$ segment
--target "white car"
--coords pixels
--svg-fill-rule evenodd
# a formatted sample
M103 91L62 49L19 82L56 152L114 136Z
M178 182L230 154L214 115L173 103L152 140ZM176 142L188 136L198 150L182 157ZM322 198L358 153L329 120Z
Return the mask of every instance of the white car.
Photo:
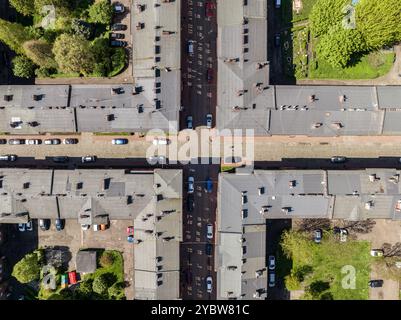
M208 129L212 128L212 114L207 114L206 117L206 126Z
M211 224L207 224L207 237L208 239L212 239L213 237L213 225Z
M85 231L90 229L90 225L82 224L81 227L82 230Z
M25 142L25 144L30 145L36 145L41 144L41 140L37 139L26 139Z
M275 256L271 255L268 258L268 266L269 270L275 270Z
M91 156L87 155L89 156L84 156L81 158L81 162L84 163L88 163L95 162L96 160L96 156Z
M371 256L375 257L379 257L383 256L383 250L379 249L372 249L370 252Z
M57 145L61 144L61 140L59 139L46 139L45 141L44 139L44 144L49 145Z
M31 220L27 222L25 226L26 230L29 231L33 231L33 227L32 222Z
M165 138L154 138L153 143L153 145L168 145L170 141L169 139Z
M208 293L211 293L212 291L213 281L211 276L208 276L206 279L206 288Z
M346 242L347 240L348 231L346 229L342 228L340 230L340 242Z
M18 226L18 230L21 232L25 232L26 230L26 224L24 223L19 223Z
M194 193L194 177L190 176L189 178L188 176L188 193Z
M93 231L100 231L100 225L94 224L93 227Z

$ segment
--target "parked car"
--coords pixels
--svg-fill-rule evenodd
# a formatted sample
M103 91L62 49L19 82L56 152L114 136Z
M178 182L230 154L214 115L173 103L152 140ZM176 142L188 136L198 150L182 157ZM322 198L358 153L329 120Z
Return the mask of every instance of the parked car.
M133 235L134 233L134 227L132 226L128 226L126 230L126 233L129 235Z
M130 243L136 244L139 243L139 239L138 241L136 238L135 239L133 235L129 235L128 237L127 235L127 241Z
M50 220L48 219L39 219L39 226L42 231L44 231L49 230L50 226Z
M205 189L207 193L211 193L213 189L213 181L209 178L208 177L205 183Z
M116 138L118 139L113 139L112 142L113 145L123 145L128 144L128 139L124 138Z
M210 2L206 2L205 7L205 13L206 17L213 17L214 15L214 14L213 10L215 9L215 5L214 4Z
M193 129L193 117L191 116L187 116L186 122L187 124L187 128L189 129Z
M5 139L0 139L0 145L7 144L7 140Z
M116 2L114 3L113 4L113 12L117 14L123 13L125 12L125 8L121 3L117 2Z
M189 54L193 54L194 52L194 44L193 46L194 41L192 40L188 40L187 45L187 51Z
M110 36L111 39L124 39L125 37L125 35L121 33L111 33Z
M211 276L208 276L206 279L206 288L208 293L211 293L212 291L213 281Z
M331 162L332 163L345 163L347 160L347 158L343 156L333 156L333 158L332 156L330 160Z
M194 208L194 200L192 196L188 196L187 199L187 210L188 212L192 212Z
M207 69L206 78L208 83L211 83L213 80L213 69L209 68Z
M25 144L25 139L9 139L8 142L11 145L16 145Z
M25 232L26 230L26 224L24 223L19 223L18 226L18 230L21 232Z
M369 287L374 288L378 287L382 287L383 286L383 282L385 281L381 280L370 280L368 283Z
M275 270L275 256L271 255L268 258L268 266L269 270Z
M384 254L383 250L379 249L373 249L370 251L370 255L374 257L379 257L383 256L383 252Z
M100 228L103 232L104 231L108 228L108 225L106 224L100 224Z
M84 224L82 224L81 227L82 230L85 231L89 230L90 229L90 225Z
M78 139L74 138L67 138L63 140L63 144L76 144L80 141Z
M61 277L61 287L63 288L67 288L68 286L68 275L66 274L62 274Z
M275 272L273 271L269 273L269 277L268 286L272 288L273 287L275 287Z
M0 157L0 161L16 161L18 157L16 156L18 155L3 155L1 156Z
M69 161L69 158L66 156L57 156L52 158L53 162L58 163L65 163Z
M72 284L76 284L77 282L77 276L76 271L70 271L72 272L68 272L69 283Z
M207 114L206 117L206 126L208 129L212 128L212 114Z
M194 178L195 177L191 176L189 177L188 178L188 193L193 193L194 191Z
M281 7L281 0L275 0L275 8L278 9Z
M42 140L38 139L26 139L25 142L25 144L30 145L38 145L42 143Z
M31 220L30 220L26 223L25 227L26 231L33 231L33 224Z
M170 142L170 140L166 138L154 138L153 141L153 145L168 145Z
M93 231L98 232L96 231L100 231L100 225L95 224L91 227L93 227Z
M213 225L211 224L207 224L207 237L208 239L212 239L213 237Z
M322 230L320 229L316 229L314 232L314 239L315 243L320 243L322 239Z
M123 47L127 46L127 42L126 41L116 40L112 40L110 43L111 46L114 47Z
M57 231L60 231L64 229L65 224L65 220L63 219L59 219L58 217L55 221L55 226Z
M124 24L118 23L116 23L111 26L111 31L122 31L127 30L127 26Z
M212 244L208 243L206 245L205 251L206 255L211 256L213 251L213 247Z
M158 156L157 159L159 164L165 165L167 162L167 158L164 156Z
M61 140L59 139L46 139L45 141L44 139L44 144L49 145L57 145L61 144Z
M84 163L89 163L96 162L96 158L97 160L96 156L91 156L87 155L89 156L84 156L81 158L81 162Z
M280 47L281 43L281 37L279 33L277 33L276 35L275 33L274 39L274 43L276 47Z

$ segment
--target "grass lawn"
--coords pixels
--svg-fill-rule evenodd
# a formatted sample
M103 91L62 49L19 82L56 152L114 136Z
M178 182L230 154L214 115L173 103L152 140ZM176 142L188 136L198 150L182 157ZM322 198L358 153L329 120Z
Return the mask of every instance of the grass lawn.
M123 257L121 253L121 252L113 250L107 250L113 257L114 262L111 266L107 267L99 267L95 272L91 274L85 275L84 280L94 279L100 275L105 273L109 273L113 274L116 278L116 282L123 282L124 280L124 276ZM98 259L100 258L101 252L99 252L98 255Z
M236 168L235 166L223 165L221 167L221 172L227 172L235 169Z
M373 79L384 75L388 73L393 65L395 57L394 52L388 52L384 53L380 52L376 52L363 56L360 61L353 66L345 69L335 69L324 60L317 61L317 68L313 69L314 62L312 61L309 68L309 78L312 79Z
M290 247L292 262L292 270L310 270L304 273L302 284L303 288L307 287L313 283L323 283L328 286L323 292L331 295L332 299L337 300L365 300L369 297L368 282L370 278L370 265L371 261L370 252L370 243L366 241L356 241L352 240L342 243L330 232L325 232L321 244L314 243L309 234L302 233L291 231L289 241L285 241L284 250L287 251ZM356 274L355 280L356 285L355 289L351 289L343 288L342 281L347 274L342 272L343 266L351 266L355 268Z

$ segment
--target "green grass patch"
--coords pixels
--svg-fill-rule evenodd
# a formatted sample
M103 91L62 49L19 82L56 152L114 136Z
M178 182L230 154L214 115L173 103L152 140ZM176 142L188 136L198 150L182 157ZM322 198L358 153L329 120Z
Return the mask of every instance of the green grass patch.
M292 261L292 268L291 272L300 282L306 293L302 299L323 299L346 300L364 300L368 299L368 282L370 278L370 265L371 261L370 252L370 243L366 241L361 241L349 240L344 243L340 242L331 232L325 232L321 244L316 244L310 234L293 231L285 233L281 244L286 255L291 257ZM348 273L344 271L347 266L351 266L355 271L355 289L351 289L343 288L342 283Z
M313 60L310 65L308 78L313 79L373 79L384 75L388 73L393 65L395 57L394 52L374 52L364 56L354 65L344 69L336 69L324 60Z
M222 164L221 169L220 171L222 172L226 172L234 170L236 167L232 166L229 166L223 165Z
M85 275L84 280L94 279L100 275L106 273L112 273L116 278L118 283L119 282L123 282L124 280L124 276L123 257L121 253L121 252L113 250L108 250L107 252L111 255L112 255L114 261L112 265L107 267L99 267L95 272L91 274ZM101 251L99 251L98 254L98 259L99 261L101 255ZM107 251L102 251L105 252Z

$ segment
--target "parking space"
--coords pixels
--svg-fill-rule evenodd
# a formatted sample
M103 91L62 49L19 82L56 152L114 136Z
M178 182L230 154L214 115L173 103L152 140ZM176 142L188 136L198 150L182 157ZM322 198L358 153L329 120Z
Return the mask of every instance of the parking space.
M56 231L53 220L49 230L46 231L38 230L38 247L52 247L57 246L59 250L64 250L68 251L67 257L71 258L68 262L69 269L74 271L76 253L82 248L93 248L100 249L117 250L123 253L124 263L124 267L125 281L130 284L126 289L126 295L128 300L134 299L134 288L133 283L134 273L133 269L134 265L134 258L133 245L126 240L126 228L130 225L130 221L120 220L111 221L109 228L103 231L94 231L91 229L83 231L80 224L75 220L66 220L65 227L62 231Z

